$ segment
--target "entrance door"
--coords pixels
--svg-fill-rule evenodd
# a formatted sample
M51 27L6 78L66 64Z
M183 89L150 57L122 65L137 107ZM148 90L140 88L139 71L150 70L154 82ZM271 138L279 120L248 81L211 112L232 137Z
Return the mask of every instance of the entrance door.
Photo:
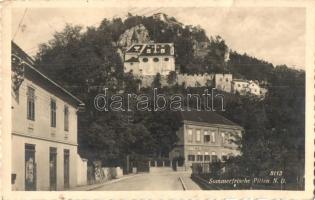
M35 152L35 145L31 144L25 144L25 190L28 191L32 191L36 190L36 171Z
M53 147L50 147L50 157L49 161L50 177L50 190L57 190L57 149Z
M69 180L70 166L68 165L70 165L69 161L70 162L69 158L70 154L68 149L64 149L64 188L67 189L70 187Z

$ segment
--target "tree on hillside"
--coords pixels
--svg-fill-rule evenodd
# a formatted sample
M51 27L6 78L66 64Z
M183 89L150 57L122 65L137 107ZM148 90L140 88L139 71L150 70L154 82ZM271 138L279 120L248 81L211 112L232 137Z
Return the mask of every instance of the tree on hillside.
M210 41L210 45L208 47L208 53L205 57L204 59L204 63L207 67L207 69L206 69L208 73L218 73L227 72L225 60L225 55L228 50L228 48L224 40L219 36L217 36L214 38L211 37Z
M150 131L154 142L152 146L155 150L155 156L160 157L158 158L164 157L168 157L168 153L171 151L178 139L177 135L175 134L176 132L179 128L181 124L178 113L171 111L155 112L153 111L148 113L144 119L144 124L146 128Z
M267 62L266 61L255 58L248 55L246 53L242 55L234 51L233 50L230 54L230 59L228 63L228 68L230 72L234 74L235 77L242 78L250 80L268 81L272 80L271 79L273 69L274 68L272 64Z
M230 117L230 119L244 127L245 131L242 140L238 141L241 146L241 156L232 159L225 165L234 167L233 171L241 176L260 177L268 177L269 170L282 170L289 186L296 188L297 180L302 180L304 175L304 154L305 130L304 126L305 122L305 86L303 73L298 71L289 69L284 66L281 66L273 71L274 81L268 87L269 93L263 101L250 97L245 97L235 96L234 99L230 99L226 102L227 106L225 115Z
M175 84L177 79L177 73L174 71L172 71L168 74L167 79L167 83L171 85Z
M161 88L162 86L161 81L161 77L160 73L157 73L153 80L151 86L152 84L152 88Z

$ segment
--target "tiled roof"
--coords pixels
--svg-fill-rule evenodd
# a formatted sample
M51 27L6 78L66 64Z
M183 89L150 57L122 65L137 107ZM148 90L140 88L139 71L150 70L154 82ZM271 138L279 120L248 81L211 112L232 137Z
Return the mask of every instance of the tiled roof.
M163 55L172 55L175 53L170 49L172 49L171 44L166 43L162 44L164 43L155 44L157 43L153 44L147 44L142 51L140 55L142 56L146 56Z
M146 56L165 55L174 55L174 48L173 43L149 43L145 44L134 44L125 52L128 53L135 53L139 55L140 56Z
M139 59L134 57L132 57L129 59L124 61L127 62L139 62Z
M240 127L240 126L226 118L218 114L214 111L199 111L193 110L191 111L184 111L180 112L181 119L184 120L196 122L201 122L211 124L228 125L232 126L236 126Z
M127 49L126 53L138 53L139 54L143 48L145 44L134 44L130 47L128 48L130 49Z

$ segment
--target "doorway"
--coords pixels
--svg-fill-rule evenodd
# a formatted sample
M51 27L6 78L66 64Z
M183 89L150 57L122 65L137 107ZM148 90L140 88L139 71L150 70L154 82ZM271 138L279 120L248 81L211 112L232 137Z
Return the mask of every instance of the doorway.
M57 149L53 147L50 147L49 165L50 173L49 172L50 177L50 190L52 191L56 191L57 189Z

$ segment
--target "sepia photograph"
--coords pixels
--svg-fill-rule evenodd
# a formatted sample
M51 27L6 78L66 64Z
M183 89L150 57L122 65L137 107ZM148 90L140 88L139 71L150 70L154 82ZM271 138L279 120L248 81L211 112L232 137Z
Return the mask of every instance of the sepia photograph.
M304 6L199 6L164 5L147 6L135 2L124 5L82 7L60 6L10 6L10 31L6 42L10 57L8 72L11 92L6 97L10 102L10 155L10 171L4 171L10 178L10 191L62 191L63 196L69 192L88 191L171 191L216 192L233 191L281 192L299 192L312 196L313 184L314 106L314 61L309 63L310 50L306 48L314 39L310 39L308 28L309 9Z

